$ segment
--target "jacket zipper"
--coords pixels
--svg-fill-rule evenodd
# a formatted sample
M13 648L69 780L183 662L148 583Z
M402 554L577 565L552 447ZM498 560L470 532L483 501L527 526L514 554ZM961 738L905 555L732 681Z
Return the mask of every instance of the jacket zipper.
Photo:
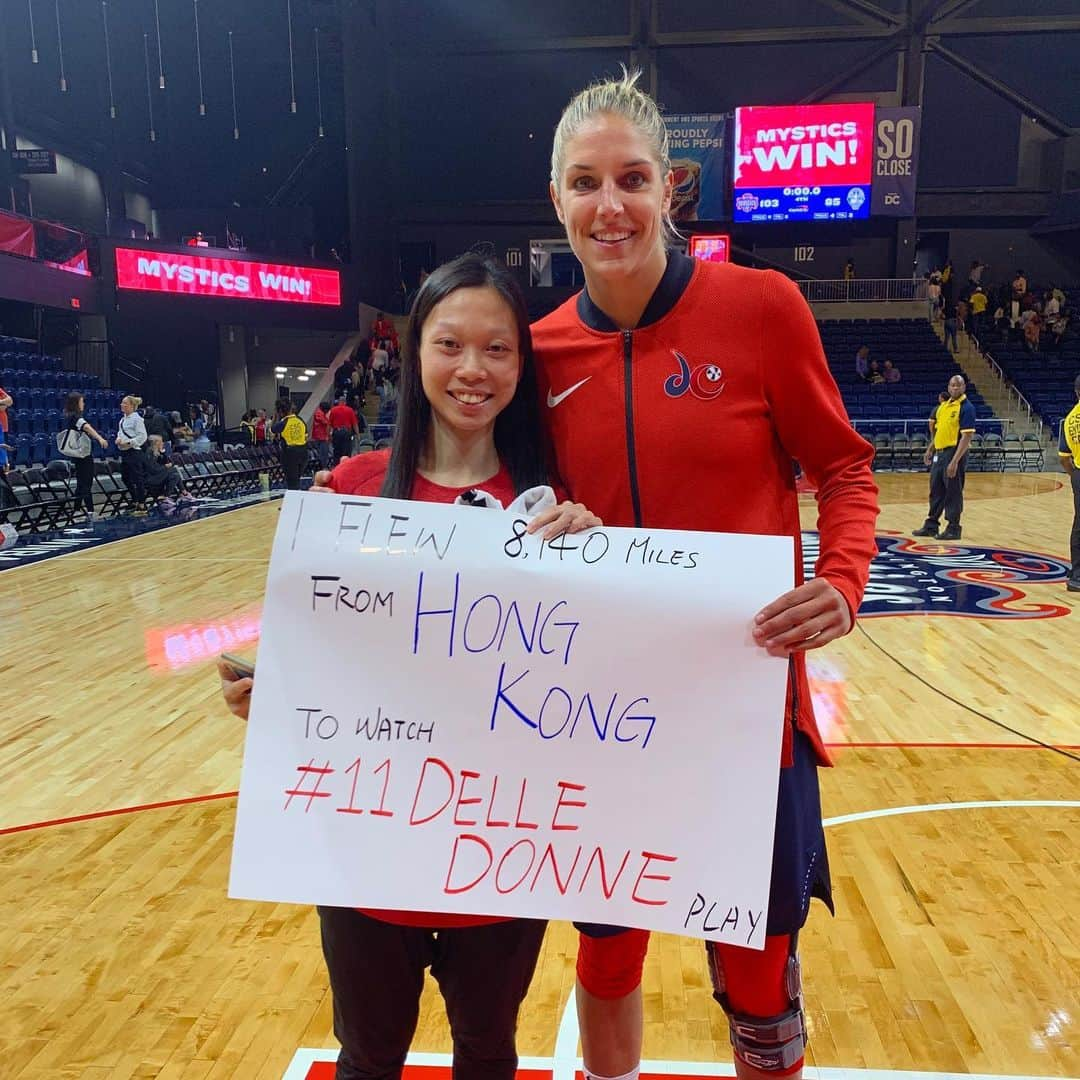
M632 331L626 329L623 333L623 343L627 456L632 504L635 528L642 528L642 520L636 460L636 449L634 429L632 370Z

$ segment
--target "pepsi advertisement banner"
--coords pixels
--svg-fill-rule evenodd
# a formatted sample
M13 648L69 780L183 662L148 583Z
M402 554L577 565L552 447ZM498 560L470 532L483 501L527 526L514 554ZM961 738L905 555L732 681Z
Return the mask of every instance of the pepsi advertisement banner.
M913 217L915 213L918 150L919 146L921 110L918 106L878 108L875 121L875 142L872 211L875 216Z
M725 171L723 162L724 132L725 117L721 114L679 114L664 116L669 136L669 153L674 180L671 215L674 222L724 220Z
M841 103L818 105L745 107L735 110L733 219L746 222L848 220L869 218L874 164L874 103Z

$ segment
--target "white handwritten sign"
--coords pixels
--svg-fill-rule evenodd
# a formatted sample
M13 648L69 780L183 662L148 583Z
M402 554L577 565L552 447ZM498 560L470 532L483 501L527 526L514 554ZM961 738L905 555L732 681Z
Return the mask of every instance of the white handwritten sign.
M791 538L605 528L544 543L511 514L474 508L291 492L285 498L272 554L235 833L230 895L243 898L387 909L544 917L637 926L762 948L764 941L787 664L752 645L749 630L754 613L793 584Z

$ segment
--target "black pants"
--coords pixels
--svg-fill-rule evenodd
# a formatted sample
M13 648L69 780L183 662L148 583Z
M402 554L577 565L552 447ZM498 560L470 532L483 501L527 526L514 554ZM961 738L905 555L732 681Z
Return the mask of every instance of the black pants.
M945 449L935 450L930 472L930 489L929 510L926 522L927 526L937 526L943 513L949 525L956 527L960 527L963 508L963 491L966 472L966 455L959 463L956 476L950 479L946 474L946 470L956 450L956 445Z
M436 930L387 924L349 908L319 907L323 950L333 991L334 1031L342 1047L337 1063L336 1080L398 1080L416 1027L425 968L429 966L444 998L453 1039L453 1080L515 1080L517 1061L515 1034L519 1009L533 975L546 925L543 921L517 919L481 926Z
M1071 560L1071 576L1074 581L1080 582L1080 469L1074 469L1070 477L1073 495L1074 509L1074 518L1070 538Z
M333 459L331 463L331 467L335 466L342 457L348 457L352 455L353 447L353 433L348 429L335 429L332 434Z
M298 490L300 486L300 478L304 467L308 460L308 451L306 446L292 446L285 443L282 448L282 462L285 475L286 488L290 490Z
M122 450L121 455L121 472L123 481L128 490L135 505L141 507L145 502L146 497L145 484L145 452L142 448Z
M92 456L70 459L74 467L76 482L76 492L75 497L76 505L85 509L88 513L92 513L94 508L93 503L92 492L94 473L94 462Z

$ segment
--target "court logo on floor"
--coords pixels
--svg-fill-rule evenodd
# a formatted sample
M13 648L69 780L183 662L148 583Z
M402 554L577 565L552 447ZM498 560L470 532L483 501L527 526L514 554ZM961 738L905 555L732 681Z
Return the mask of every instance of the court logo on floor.
M1071 566L1055 556L1019 550L932 541L917 541L897 533L877 536L878 553L871 565L870 578L859 613L859 617L922 614L1014 619L1049 618L1070 614L1069 607L1030 597L1024 585L1065 583ZM817 533L803 533L805 573L811 577L821 544Z

